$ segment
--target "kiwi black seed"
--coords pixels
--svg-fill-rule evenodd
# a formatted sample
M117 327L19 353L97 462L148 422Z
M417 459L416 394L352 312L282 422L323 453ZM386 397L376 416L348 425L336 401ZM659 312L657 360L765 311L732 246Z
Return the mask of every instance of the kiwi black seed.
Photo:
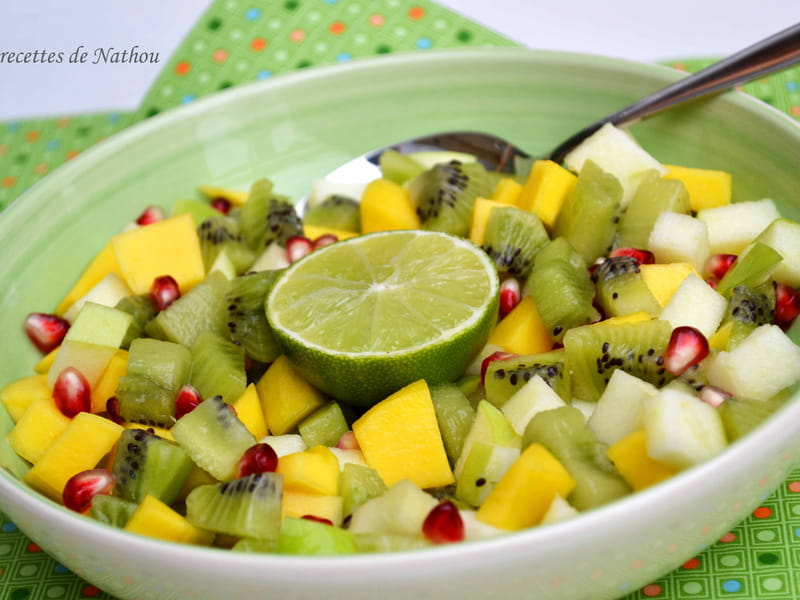
M242 346L248 356L257 361L265 363L271 362L279 356L280 350L267 321L264 306L266 297L282 270L268 270L239 276L231 280L225 296L227 315L226 324L230 339Z
M239 232L237 223L234 219L220 215L208 218L199 225L198 232L204 264L207 271L209 270L220 253L224 250L234 266L237 273L242 273L253 263L256 257L255 252L244 243L242 236Z
M605 314L609 316L620 316L643 310L650 316L657 316L660 311L660 306L645 282L641 274L638 262L635 258L628 256L619 256L605 259L593 272L592 279L595 284L597 300Z
M494 207L490 212L483 240L482 247L493 260L499 271L523 279L527 276L533 264L534 259L539 250L549 242L549 237L543 224L535 213L512 206Z
M485 375L485 389L486 399L496 406L500 407L506 402L523 386L537 374L563 399L568 402L571 396L570 387L570 380L565 363L565 353L562 348L545 353L519 356L511 358L493 361L488 365Z
M736 286L731 292L726 313L723 319L723 325L732 321L730 336L727 349L732 350L759 325L770 324L774 322L775 310L775 287L772 281L756 287L751 287L744 285Z
M325 198L318 204L308 207L303 216L303 223L307 225L316 226L358 233L361 229L360 222L360 205L356 200L348 196L334 194Z
M259 252L274 242L284 246L289 237L303 234L302 222L292 203L285 197L274 194L272 182L266 179L261 179L253 183L246 201L241 207L239 217L239 228L244 242L252 249Z

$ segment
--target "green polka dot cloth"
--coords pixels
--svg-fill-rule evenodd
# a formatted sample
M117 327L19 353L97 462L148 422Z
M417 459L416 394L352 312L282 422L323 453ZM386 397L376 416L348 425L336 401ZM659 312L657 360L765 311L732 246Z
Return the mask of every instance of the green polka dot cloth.
M393 52L464 46L511 46L514 42L426 0L215 0L169 61L137 111L54 118L0 124L0 210L8 205L37 180L98 141L142 119L234 85L270 77L283 72ZM625 600L741 599L800 598L800 541L800 467L749 518L677 570L639 590L631 590ZM45 554L0 513L0 598L6 600L113 599ZM745 85L744 90L800 120L800 67ZM708 60L692 60L669 65L694 72L710 64Z

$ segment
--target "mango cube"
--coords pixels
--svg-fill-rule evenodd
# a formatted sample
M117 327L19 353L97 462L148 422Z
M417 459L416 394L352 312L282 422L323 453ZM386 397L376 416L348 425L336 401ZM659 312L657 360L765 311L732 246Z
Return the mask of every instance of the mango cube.
M106 276L111 273L121 276L120 268L111 243L108 243L92 260L82 273L77 281L57 306L54 313L62 317L66 311L73 305L73 303L82 297Z
M689 195L691 210L696 211L731 204L732 192L732 178L731 174L723 171L694 168L672 165L665 165L667 172L663 177L680 180L684 185Z
M335 526L341 526L343 519L343 496L301 493L288 490L284 490L282 500L282 518L289 517L301 518L307 515L327 519Z
M18 420L13 430L8 434L7 439L14 451L28 462L35 463L58 437L65 431L71 421L58 408L52 398L48 395L33 402Z
M362 233L391 230L416 229L420 228L420 220L405 188L398 184L386 179L377 179L367 185L362 196L360 204L360 213Z
M454 482L454 476L449 465L429 389L425 380L419 380L401 389L375 405L354 422L352 428L368 466L376 470L388 487L404 479L408 479L422 489L448 485Z
M680 262L680 263L645 264L640 266L640 271L646 285L659 304L664 308L683 281L691 272L700 277L700 275L691 263Z
M176 280L183 294L203 279L206 274L199 241L193 218L188 212L180 215L118 234L110 240L123 278L134 294L148 293L155 277L170 275Z
M270 366L256 385L258 396L260 397L268 429L274 435L282 435L294 429L302 420L325 402L324 396L298 373L285 356L279 356Z
M336 236L338 240L342 240L354 237L359 234L353 232L327 227L304 224L303 229L304 235L313 241L322 235L331 234Z
M220 197L229 201L233 204L239 206L243 205L247 199L249 194L247 191L237 190L218 186L204 185L198 188L199 191L210 200Z
M213 533L194 526L180 514L153 496L148 494L133 514L124 529L130 532L159 539L175 542L199 545L210 545L214 537Z
M479 197L475 201L472 214L472 222L469 237L474 244L479 245L483 243L485 232L488 222L490 213L493 208L505 205L498 201Z
M51 390L47 384L47 377L43 374L39 374L31 376L24 377L9 383L0 390L0 400L3 404L8 412L12 420L16 423L30 406L36 401L43 398L49 398L51 394Z
M326 446L316 446L307 450L290 454L280 457L277 472L283 476L283 486L284 490L306 493L334 496L338 494L339 466L338 460Z
M522 189L517 204L522 208L534 212L548 229L552 230L565 199L574 185L577 178L573 173L550 160L536 160Z
M575 481L558 459L539 443L534 443L527 447L503 476L478 509L477 516L479 520L498 528L511 531L519 530L538 524L547 512L555 496L568 497L575 486Z
M34 367L34 371L38 374L45 374L48 372L56 358L59 348L57 347L44 356L38 361Z
M491 332L488 339L488 344L501 347L504 351L519 354L536 354L551 350L554 342L551 332L542 320L532 296L525 296L495 327Z
M664 464L650 457L647 452L647 444L645 430L638 430L620 439L607 449L607 455L614 464L622 477L631 487L636 492L670 477L675 474L675 470Z
M261 402L255 384L250 383L243 394L232 403L235 409L238 417L257 440L259 440L268 434L267 426Z
M91 393L92 403L92 412L97 413L105 411L108 399L115 395L119 379L126 374L128 358L128 350L118 349L112 357L99 379L93 388Z
M493 193L491 199L502 204L517 206L523 186L511 177L503 177L497 184Z

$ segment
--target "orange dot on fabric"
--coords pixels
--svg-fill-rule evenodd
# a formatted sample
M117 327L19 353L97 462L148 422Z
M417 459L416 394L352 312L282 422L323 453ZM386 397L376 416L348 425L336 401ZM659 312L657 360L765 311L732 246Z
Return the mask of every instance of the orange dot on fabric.
M695 569L699 567L700 563L699 559L696 557L693 558L685 562L682 566L684 569L691 570Z
M177 64L175 68L175 72L179 75L184 75L188 73L191 69L191 64L186 61L182 61Z
M14 186L16 182L16 178L11 176L10 176L3 178L3 187L8 188L10 188Z
M40 132L36 130L35 130L28 132L26 135L26 140L30 142L34 142L38 140L40 136Z
M345 24L339 21L335 21L329 25L329 32L335 35L338 35L344 32L346 28Z
M48 168L47 164L41 163L36 165L34 169L35 173L41 175L47 172Z
M378 27L384 25L385 21L385 16L378 14L373 14L369 19L369 24L373 26Z
M644 561L642 559L638 559L631 563L630 568L633 570L637 570L643 566L644 565Z
M727 543L728 543L732 542L736 540L736 535L730 532L725 534L720 538L720 542Z
M800 493L800 481L793 481L788 484L788 490L794 493ZM2 153L2 149L0 146L0 153Z
M5 155L8 151L8 146L6 145L0 145L0 156Z
M212 55L212 60L218 63L220 63L226 60L228 56L228 52L224 49L217 49Z
M66 159L68 160L72 159L78 155L80 151L72 149L74 150L69 150L66 154Z
M425 15L425 11L422 7L418 6L413 6L415 7L410 8L408 12L408 16L413 20L418 20L422 19Z
M800 105L795 105L790 108L791 115L800 116Z
M642 588L642 592L645 596L650 597L655 597L661 594L662 590L661 586L655 584L651 584Z
M61 128L65 128L69 123L70 122L69 118L63 117L61 117L56 121L57 127Z
M306 36L306 32L301 29L294 29L290 34L290 40L294 42L300 42L304 40Z
M259 37L252 39L250 44L250 48L254 51L260 51L264 49L267 45L266 39Z
M768 507L763 506L758 508L753 511L753 517L761 519L769 518L772 514L772 510Z

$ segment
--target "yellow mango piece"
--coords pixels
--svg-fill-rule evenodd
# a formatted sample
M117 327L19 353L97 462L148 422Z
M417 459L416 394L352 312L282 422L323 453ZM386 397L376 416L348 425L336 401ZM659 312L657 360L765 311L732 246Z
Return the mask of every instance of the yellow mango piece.
M205 270L198 237L193 217L189 212L124 232L113 237L111 243L123 278L134 294L148 293L154 279L159 276L170 275L176 280L183 294L204 278Z
M108 243L92 260L82 273L79 278L70 290L60 302L54 312L61 317L72 305L77 300L82 297L92 288L110 273L114 273L122 277L118 262L111 243Z
M106 404L109 398L115 395L119 379L127 373L128 351L119 348L112 357L98 381L92 389L92 412L97 413L102 412L106 410Z
M619 324L634 323L651 319L650 315L645 311L635 311L635 312L620 316L608 318L597 323L610 324Z
M127 422L124 426L125 429L134 429L151 430L156 435L164 439L174 442L176 442L170 430L162 427L133 422Z
M244 393L232 403L235 409L238 417L258 441L267 435L268 431L263 409L255 384L251 383L247 387Z
M333 496L338 495L339 463L334 454L326 446L315 446L307 450L286 455L279 458L277 473L283 474L283 486L284 490L310 494L316 494Z
M302 493L284 490L282 500L282 518L287 517L301 518L307 515L328 519L335 526L341 526L343 518L343 497L336 495L325 495Z
M482 245L490 213L493 208L505 205L497 201L479 197L475 201L472 214L472 221L469 238L475 245Z
M302 420L325 402L324 396L298 373L285 356L279 356L270 366L256 385L258 396L260 397L267 426L270 432L275 435L282 435L294 429Z
M199 186L198 190L209 199L221 197L226 199L236 206L240 206L244 204L248 198L249 192L216 186L208 185Z
M118 440L123 427L106 418L82 411L72 419L68 426L39 459L24 478L27 483L54 500L60 501L64 486L72 476L82 471L96 467L103 457L110 452Z
M420 221L406 189L400 185L385 179L377 179L366 186L360 202L360 216L362 233L391 230L416 229L420 228Z
M308 225L304 224L303 227L304 235L313 241L314 240L319 237L326 234L333 234L340 240L342 240L357 236L358 234L354 232L320 226Z
M692 272L702 279L702 277L697 271L693 265L689 263L661 263L659 264L645 264L640 266L640 271L645 283L662 308L665 306L686 277Z
M646 435L644 430L639 430L628 435L619 440L607 449L607 456L613 462L623 479L630 485L633 490L637 491L652 485L670 477L675 474L675 470L664 464L650 457L647 453Z
M34 401L30 406L21 416L12 430L7 436L7 440L15 452L29 462L36 463L57 438L64 432L71 422L57 407L53 399L49 396Z
M574 174L553 161L547 160L536 160L522 189L517 203L519 207L534 212L549 230L553 228L564 201L574 185L577 178Z
M501 347L504 351L519 354L536 354L551 350L554 342L550 331L541 319L532 296L525 296L492 330L488 339L488 344Z
M54 362L56 358L60 346L54 349L39 360L34 367L34 371L39 374L47 373Z
M555 496L568 497L575 485L575 481L556 457L551 454L542 444L534 443L527 447L506 472L478 509L476 517L481 521L504 530L514 531L537 525L547 512Z
M184 517L164 503L148 493L133 514L124 529L131 532L146 536L168 541L198 545L210 545L214 537L213 533L194 526Z
M24 377L9 383L0 390L0 400L4 405L12 419L16 423L31 405L38 400L51 397L51 391L47 383L47 378L46 374L38 374L36 375Z
M734 323L732 320L719 327L718 329L708 340L710 349L715 350L724 351L728 349L730 338Z
M376 470L389 488L402 479L408 479L422 489L444 486L454 482L454 477L447 458L428 386L423 379L410 384L376 404L353 423L352 428L368 466Z
M498 183L492 195L491 199L502 204L517 206L523 186L512 178L508 177L503 177Z
M687 167L672 165L664 165L667 170L664 178L677 179L683 183L688 193L692 210L696 211L730 204L732 196L732 177L730 173L722 171Z

